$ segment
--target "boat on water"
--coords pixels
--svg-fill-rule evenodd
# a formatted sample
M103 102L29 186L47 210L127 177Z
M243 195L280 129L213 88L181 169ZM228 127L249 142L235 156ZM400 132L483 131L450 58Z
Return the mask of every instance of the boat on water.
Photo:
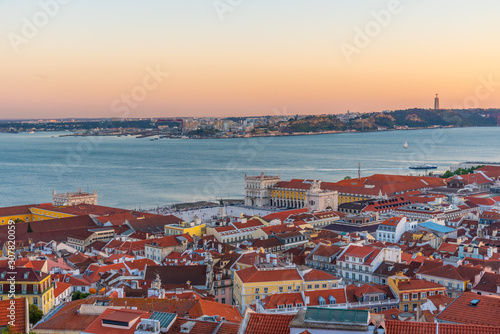
M404 148L408 148L408 144L406 140L403 146Z
M425 169L423 170L432 169L437 169L437 166L433 165L425 164L416 164L414 165L409 167L409 169L416 169L420 170Z

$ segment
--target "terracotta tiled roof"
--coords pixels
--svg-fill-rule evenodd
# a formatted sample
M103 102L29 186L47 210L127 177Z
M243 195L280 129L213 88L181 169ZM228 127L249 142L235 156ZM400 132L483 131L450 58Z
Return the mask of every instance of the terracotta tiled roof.
M277 238L270 238L268 239L259 239L255 240L252 244L252 247L256 248L260 248L261 247L266 249L274 247L280 247L284 244Z
M278 219L282 222L292 215L308 212L308 209L303 208L305 209L299 209L289 210L273 213L262 217L262 219L268 222L269 222L275 219Z
M226 322L236 323L240 323L242 319L241 313L239 312L238 308L232 305L218 303L213 301L203 300L199 299L195 305L190 309L189 314L190 318L195 319L204 316L219 316L220 318L224 317Z
M460 266L456 267L452 265L445 265L440 267L439 267L426 271L420 271L420 274L425 275L436 277L445 278L454 280L467 281L472 281L476 275L480 273L483 269L479 266L475 267L471 265L467 266Z
M289 334L290 330L289 325L291 321L296 315L281 315L265 314L251 313L248 324L246 328L245 334Z
M84 331L85 333L100 334L111 334L130 333L134 333L139 322L141 318L149 318L151 315L151 313L143 311L138 310L124 309L119 309L119 310L108 308L91 323ZM107 319L113 321L133 322L133 323L130 329L124 328L114 328L106 326L103 326L102 321Z
M275 225L263 227L260 230L267 234L268 235L276 234L284 232L297 231L297 228L293 227L290 227L286 224L281 224L279 225Z
M158 274L163 284L167 285L169 284L173 285L186 284L189 280L191 283L191 285L196 286L206 285L206 272L207 268L206 265L193 265L191 266L147 266L145 274L145 280L152 280L156 279L156 274Z
M55 282L54 295L54 297L58 297L60 295L68 289L70 289L72 285L68 283L60 282Z
M252 267L236 271L236 275L239 276L243 283L256 282L270 282L281 281L298 280L302 280L302 277L296 268L290 269L281 269L261 270L257 269L254 265Z
M13 329L17 334L17 332L24 333L28 331L28 328L26 328L26 299L24 298L13 299L15 310L14 319L9 318L10 314L11 300L0 300L0 327L7 327L13 319L14 323Z
M441 324L422 322L414 322L391 320L386 320L385 324L386 326L385 334L500 334L500 328L489 326L477 326L454 324L447 324L439 323Z
M98 281L103 273L111 272L111 270L117 271L125 275L130 275L128 269L124 263L115 263L117 264L104 265L100 266L96 264L93 264L89 266L84 274L83 278L91 283L94 283Z
M297 304L301 304L302 306L306 305L304 301L300 292L294 292L292 293L284 293L274 294L270 295L263 299L261 301L265 308L268 310L278 309L278 305L282 305L283 308L287 305L293 305L295 308Z
M15 274L10 274L5 277L15 277L15 282L39 282L47 278L48 274L36 271L35 269L31 268L25 268L17 267L14 273ZM0 273L5 273L10 272L13 270L9 270L9 267L0 267Z
M69 233L86 231L90 228L95 228L96 226L95 222L88 216L80 216L78 217L73 217L53 219L31 222L30 223L33 232L27 234L27 224L23 223L26 228L16 228L16 240L25 241L29 238L35 241L44 241L48 242L54 240L54 241L63 242L67 241L67 237ZM8 233L7 234L8 225L0 225L0 243L7 241Z
M23 205L19 206L1 207L0 210L0 217L4 217L16 215L30 215L31 213L30 208L35 206L35 204L31 204L33 205Z
M373 285L365 284L359 287L358 287L353 284L347 286L345 291L347 300L353 303L358 302L360 297L367 293L378 292L382 292L386 294L388 298L392 299L396 299L391 289L386 285Z
M437 260L427 259L425 260L424 260L418 271L419 273L428 271L434 269L439 268L443 266L443 264L442 260Z
M339 278L335 276L324 271L315 269L311 269L311 270L304 274L303 277L306 282L313 281L338 280Z
M445 290L445 287L440 284L425 280L421 279L409 279L411 280L399 281L398 288L400 292L410 291L417 290L428 290L426 289L433 290Z
M81 299L64 304L64 306L51 317L38 325L34 329L34 331L38 330L61 331L72 331L81 332L91 324L99 315L83 315L78 312L79 309L82 304L88 303L87 299Z
M129 261L125 261L124 264L131 270L137 269L137 270L141 271L145 270L146 266L152 266L157 265L156 262L150 259L144 258L145 259L141 259Z
M332 245L330 245L320 244L313 254L316 255L326 257L330 257L342 251L343 249L338 246Z
M500 274L485 272L479 281L473 288L474 291L486 292L496 294L498 294L498 289L500 286Z
M330 296L335 297L336 304L343 304L347 302L346 295L344 288L338 288L334 289L322 290L308 291L304 291L304 295L309 298L308 306L319 306L319 296L323 299L328 302Z
M404 217L402 216L398 216L396 217L392 217L382 222L380 225L397 226Z
M457 244L453 244L444 242L439 246L438 251L440 252L444 252L452 254L455 253L458 248L458 246Z
M381 249L368 246L349 245L342 255L338 259L338 261L345 261L346 256L354 257L363 259L363 264L368 265L372 263L376 256L380 253Z
M444 310L437 316L437 320L466 324L489 325L500 326L500 317L497 316L500 314L500 298L480 295L470 292L465 292L457 298ZM474 306L470 302L475 299L480 301Z
M181 235L176 235L166 236L159 238L149 239L147 243L147 244L163 248L179 246L181 245L181 243L178 238L181 237L185 238L189 244L190 243L193 242L193 238L188 234L179 234Z

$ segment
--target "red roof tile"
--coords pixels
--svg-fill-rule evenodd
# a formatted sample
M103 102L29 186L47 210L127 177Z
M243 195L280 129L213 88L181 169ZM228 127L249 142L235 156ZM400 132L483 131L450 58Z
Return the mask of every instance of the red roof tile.
M236 323L240 323L242 319L241 313L239 312L238 308L231 305L218 303L213 301L203 300L199 299L195 305L190 309L189 314L190 318L196 319L205 316L219 316L220 318L224 317L226 322Z
M127 309L119 309L119 310L108 308L91 323L84 331L85 333L100 334L113 334L130 333L134 333L139 322L141 318L150 318L151 313L143 311ZM130 322L132 322L130 329L126 328L115 328L104 326L102 322L104 320Z
M245 334L289 334L290 330L289 325L291 321L296 315L281 315L265 314L251 313L248 324L246 328Z
M454 324L446 324L442 323L438 324L434 323L401 321L391 320L386 320L385 323L386 329L385 333L388 334L500 334L500 328L491 326L477 326Z
M12 320L14 325L13 328L16 333L18 332L23 333L27 332L26 323L26 298L10 299L0 301L0 327L7 327L8 325L12 325ZM13 308L14 313L10 312ZM9 317L13 314L13 318Z
M301 280L302 277L296 268L290 269L272 269L260 270L254 266L236 271L236 273L244 283L253 282L269 282L278 281Z
M480 295L470 292L465 292L457 298L444 310L437 316L437 320L466 324L489 325L500 326L500 317L497 316L500 314L500 298ZM471 305L471 301L475 299L479 300L476 306Z
M304 274L303 277L306 282L309 281L317 281L334 280L338 280L339 278L335 276L324 271L315 269L311 269L311 270Z
M297 209L289 210L278 212L273 213L262 217L262 219L268 222L269 222L275 219L279 219L282 222L292 215L308 212L308 209L302 208L304 209Z

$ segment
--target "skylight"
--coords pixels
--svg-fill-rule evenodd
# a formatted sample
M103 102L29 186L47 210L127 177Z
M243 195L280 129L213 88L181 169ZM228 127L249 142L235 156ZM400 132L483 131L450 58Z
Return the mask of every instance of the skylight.
M480 301L479 299L474 299L470 301L470 306L472 306L476 307Z

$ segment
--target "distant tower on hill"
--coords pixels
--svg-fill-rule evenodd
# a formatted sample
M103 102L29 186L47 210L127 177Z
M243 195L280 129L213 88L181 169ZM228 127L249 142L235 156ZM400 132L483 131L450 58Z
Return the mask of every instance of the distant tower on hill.
M436 95L434 105L434 109L437 110L439 109L439 98L437 93Z

